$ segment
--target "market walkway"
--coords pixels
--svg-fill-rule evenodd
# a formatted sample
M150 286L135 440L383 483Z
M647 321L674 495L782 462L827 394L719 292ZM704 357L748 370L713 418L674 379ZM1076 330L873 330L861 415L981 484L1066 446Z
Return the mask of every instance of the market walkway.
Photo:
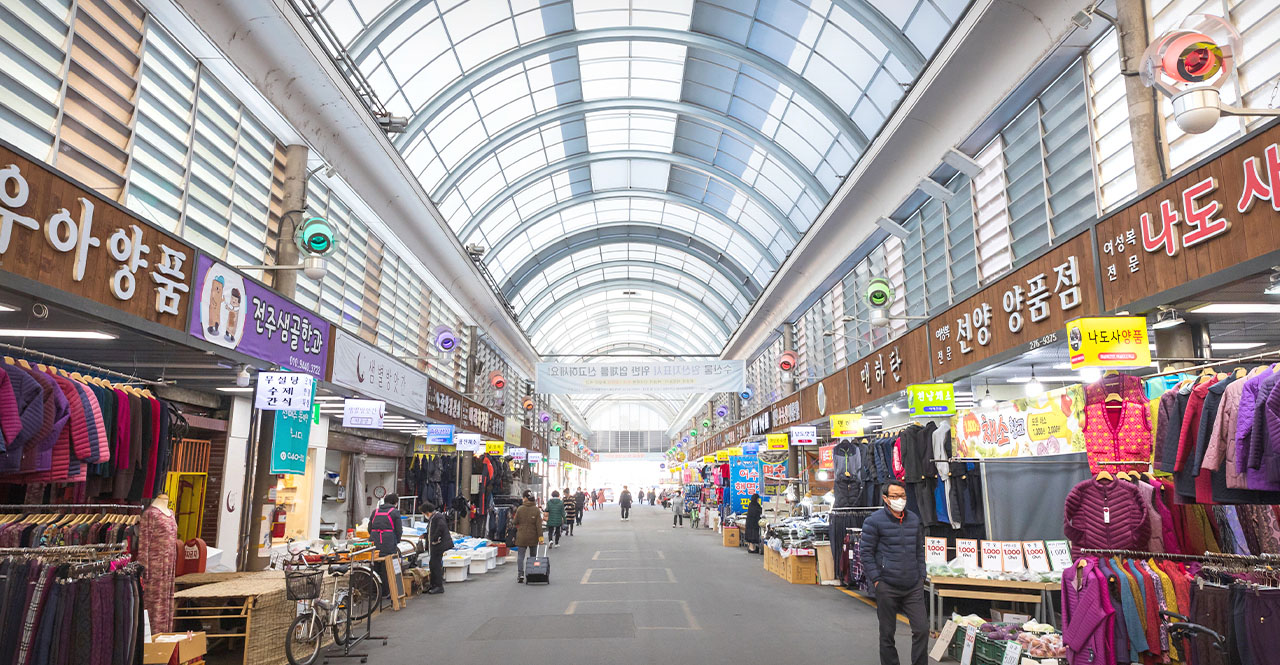
M551 553L552 583L547 586L517 586L514 562L464 583L448 584L445 595L416 597L404 611L382 614L374 630L392 637L389 646L369 645L371 664L448 663L452 665L584 665L668 663L726 663L835 662L854 665L878 665L875 610L833 588L788 584L763 570L761 557L722 547L719 535L709 530L671 529L671 514L660 507L634 507L631 521L621 523L616 505L586 514L583 526ZM905 625L899 625L899 648L905 663L909 635Z

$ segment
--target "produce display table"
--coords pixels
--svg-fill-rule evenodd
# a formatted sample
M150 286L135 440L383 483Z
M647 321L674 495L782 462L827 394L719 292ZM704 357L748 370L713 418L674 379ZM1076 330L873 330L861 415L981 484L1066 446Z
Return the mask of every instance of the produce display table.
M928 581L930 625L934 633L941 629L944 598L956 598L997 601L1026 604L1034 607L1034 615L1037 621L1056 625L1056 614L1052 597L1062 589L1060 583L1030 582L986 579L930 576Z

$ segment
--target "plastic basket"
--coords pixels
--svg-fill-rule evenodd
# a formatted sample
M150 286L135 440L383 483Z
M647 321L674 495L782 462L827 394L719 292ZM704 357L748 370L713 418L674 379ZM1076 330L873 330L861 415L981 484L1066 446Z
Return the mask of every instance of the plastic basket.
M323 569L303 569L286 571L285 578L287 599L292 601L317 599L322 590Z

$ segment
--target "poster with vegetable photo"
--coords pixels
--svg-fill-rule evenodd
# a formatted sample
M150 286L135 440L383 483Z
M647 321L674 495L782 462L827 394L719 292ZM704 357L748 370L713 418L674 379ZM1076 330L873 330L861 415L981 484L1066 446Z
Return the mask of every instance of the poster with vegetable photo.
M1049 455L1084 451L1083 424L1084 393L1082 385L1073 385L1037 396L998 403L994 408L960 410L953 419L953 441L957 442L954 452L957 456L987 458Z

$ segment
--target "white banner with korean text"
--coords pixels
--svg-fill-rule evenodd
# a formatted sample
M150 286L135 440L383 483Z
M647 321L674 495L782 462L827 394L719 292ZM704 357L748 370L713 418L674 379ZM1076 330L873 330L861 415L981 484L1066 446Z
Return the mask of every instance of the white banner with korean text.
M745 364L743 360L717 361L698 362L624 363L537 363L537 389L538 394L595 394L740 392L745 389Z

